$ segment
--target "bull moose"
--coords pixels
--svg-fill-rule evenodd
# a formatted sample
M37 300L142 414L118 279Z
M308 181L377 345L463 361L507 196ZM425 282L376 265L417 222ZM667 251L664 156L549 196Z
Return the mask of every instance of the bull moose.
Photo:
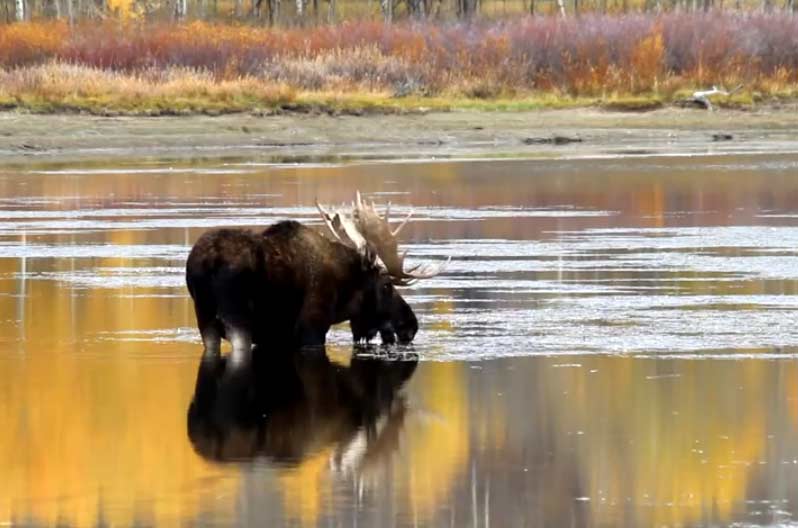
M235 365L248 361L253 343L286 348L323 345L331 325L349 320L354 341L367 341L379 334L384 342L411 342L418 328L417 320L412 310L395 288L438 273L440 268L418 265L405 270L402 256L398 252L396 237L411 216L409 214L395 230L389 226L389 206L381 218L373 204L365 204L358 193L350 211L340 210L333 213L316 204L330 233L327 237L314 229L294 221L283 221L269 227L260 233L241 229L222 229L210 231L202 235L191 250L186 267L187 286L194 302L197 321L207 355L218 355L221 339L226 338L232 345L231 363Z

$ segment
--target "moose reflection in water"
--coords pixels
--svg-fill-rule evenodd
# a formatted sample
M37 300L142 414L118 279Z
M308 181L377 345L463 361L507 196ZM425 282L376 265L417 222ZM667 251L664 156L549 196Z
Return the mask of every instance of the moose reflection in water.
M415 266L404 270L404 256L399 254L396 237L409 218L393 230L389 225L389 207L381 218L373 204L365 204L358 193L351 210L332 213L318 206L329 232L327 238L315 230L293 221L279 222L259 234L245 230L225 229L206 232L195 244L188 258L186 269L187 286L194 302L197 322L205 347L205 356L218 356L221 338L229 339L233 347L231 358L233 366L249 362L253 343L287 347L324 345L330 325L349 320L354 341L369 341L379 333L383 342L411 342L417 332L418 324L414 313L393 286L407 286L415 280L435 276L441 268Z
M332 362L322 348L283 354L253 354L253 361L229 375L227 357L204 357L199 366L194 396L188 411L188 436L196 452L204 458L218 462L247 460L262 457L278 463L298 463L325 448L334 447L332 467L346 474L359 473L371 461L391 452L397 447L406 412L406 402L400 390L413 374L417 364L416 355L400 357L353 355L349 367Z

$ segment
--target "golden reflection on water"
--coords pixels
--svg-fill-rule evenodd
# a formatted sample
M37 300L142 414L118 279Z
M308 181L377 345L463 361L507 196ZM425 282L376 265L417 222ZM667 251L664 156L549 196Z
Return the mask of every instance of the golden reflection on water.
M137 332L193 327L193 311L182 289L128 288L87 288L35 276L45 271L160 265L141 258L27 259L0 258L0 445L0 523L84 526L181 525L242 522L242 502L256 497L264 506L253 514L256 521L322 527L332 518L365 517L375 523L398 518L397 524L515 526L522 517L531 525L680 526L751 519L749 500L784 500L783 510L794 510L798 428L798 369L793 361L719 361L649 360L624 357L552 357L464 362L422 362L405 387L407 410L390 445L375 447L353 475L340 473L330 462L344 443L327 429L320 431L316 447L297 462L218 463L199 456L187 437L186 415L195 387L200 349L198 341L143 339ZM219 178L175 176L27 176L24 188L13 176L0 180L0 196L73 196L76 200L40 206L51 210L112 201L146 201L153 196L182 200L237 196L243 191L284 196L269 203L310 204L318 195L337 201L350 198L349 187L393 189L386 181L407 175L408 200L421 204L574 206L619 211L617 217L571 220L572 226L666 225L668 211L700 210L700 223L750 222L761 206L790 210L797 198L787 182L743 173L734 187L721 172L708 171L701 181L680 172L668 180L616 174L599 166L595 179L574 185L567 169L550 180L534 178L535 185L521 186L523 172L509 165L493 174L517 184L499 185L480 179L477 169L445 166L387 167L379 184L368 183L374 169L356 168L276 172L253 182L250 175ZM540 238L562 220L491 219L478 223L414 225L407 231L410 237ZM39 237L67 244L82 240L111 244L190 243L202 228L179 230L114 230ZM795 294L794 281L748 282L741 291ZM431 309L438 315L456 314L456 303L439 299ZM349 363L349 348L330 348L330 356L344 369ZM450 333L455 324L442 317L427 331ZM721 285L697 281L690 286L698 292Z

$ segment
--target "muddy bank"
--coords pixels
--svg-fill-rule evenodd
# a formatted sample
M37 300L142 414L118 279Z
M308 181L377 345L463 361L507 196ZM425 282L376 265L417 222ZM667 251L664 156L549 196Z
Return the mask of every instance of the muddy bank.
M772 109L750 112L726 110L713 112L671 108L645 113L622 113L590 109L558 110L526 112L486 112L464 111L410 115L339 116L281 115L262 117L245 114L219 116L151 117L102 117L79 115L35 115L13 112L0 113L0 164L80 162L102 163L109 159L140 158L171 159L241 157L277 163L344 161L351 159L413 159L477 157L584 157L599 156L785 152L798 152L798 113L791 109Z

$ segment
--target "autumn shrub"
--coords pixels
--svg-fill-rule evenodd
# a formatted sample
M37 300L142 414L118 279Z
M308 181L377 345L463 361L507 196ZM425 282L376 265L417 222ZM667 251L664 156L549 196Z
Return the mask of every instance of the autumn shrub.
M52 23L25 23L0 25L0 65L7 66L19 66L27 64L40 63L58 55L64 44L71 36L66 24L56 22Z
M587 13L579 17L518 17L514 19L460 23L406 22L390 25L366 20L309 28L270 28L197 22L178 25L112 21L70 26L57 23L28 23L0 26L0 68L5 69L2 79L25 83L25 73L16 70L41 66L66 68L68 64L83 69L58 71L67 75L86 75L86 84L100 82L97 76L116 74L132 83L146 82L147 90L169 83L152 72L177 72L186 84L193 74L203 87L232 82L261 83L268 87L288 86L301 91L362 91L396 95L448 95L487 99L539 92L595 97L655 93L659 94L720 85L731 87L741 84L757 90L778 90L798 83L798 18L766 13L699 13L602 15ZM45 86L44 70L33 70L34 85Z
M412 84L415 92L428 93L431 89L431 82L427 81L428 72L417 63L394 56L386 55L374 46L366 46L346 50L336 49L312 55L303 55L295 57L285 57L265 63L259 73L260 77L276 83L281 83L306 90L335 90L388 91L393 94Z

